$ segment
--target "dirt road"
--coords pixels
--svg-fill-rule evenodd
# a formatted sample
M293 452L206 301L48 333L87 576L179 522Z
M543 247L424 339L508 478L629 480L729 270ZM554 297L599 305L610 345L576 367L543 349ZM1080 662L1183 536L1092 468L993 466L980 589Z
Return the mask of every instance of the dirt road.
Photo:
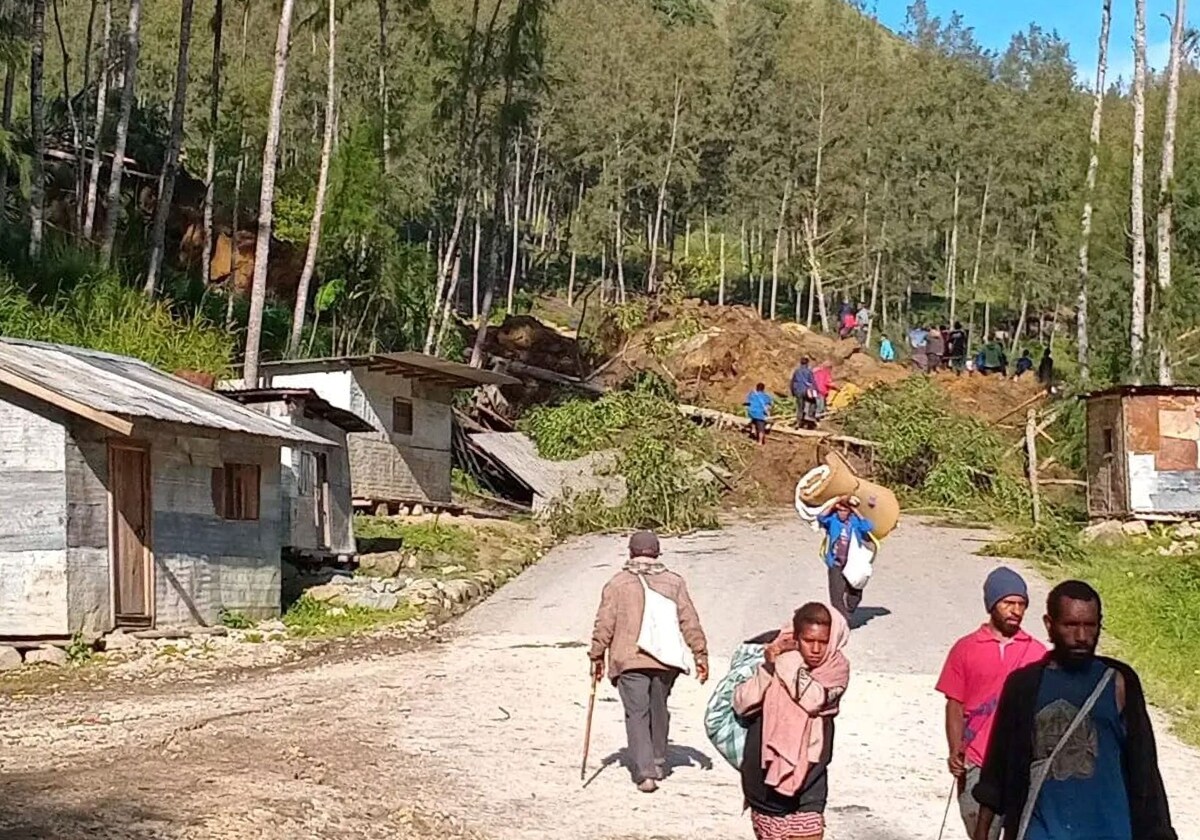
M227 838L368 838L474 836L504 840L569 836L582 839L751 837L734 774L703 736L700 716L709 691L682 680L672 700L674 775L654 797L637 794L619 763L624 732L613 688L603 686L593 739L593 780L581 788L578 765L587 679L584 648L601 585L622 561L621 540L594 537L562 547L447 631L447 641L408 654L369 644L362 657L161 689L124 685L97 693L6 699L0 707L0 838L118 838L140 840ZM836 840L931 840L937 836L948 792L940 704L931 687L947 646L982 617L980 583L993 562L973 555L985 535L908 523L892 537L864 604L865 624L854 631L850 652L854 672L837 735L828 836ZM687 576L710 637L715 673L738 641L780 623L794 605L823 593L824 574L814 558L818 538L792 519L667 541L665 561ZM1189 781L1200 775L1200 755L1177 744L1159 720L1161 758L1180 837L1200 837L1200 795ZM1047 588L1032 577L1036 601ZM961 836L952 821L947 837Z

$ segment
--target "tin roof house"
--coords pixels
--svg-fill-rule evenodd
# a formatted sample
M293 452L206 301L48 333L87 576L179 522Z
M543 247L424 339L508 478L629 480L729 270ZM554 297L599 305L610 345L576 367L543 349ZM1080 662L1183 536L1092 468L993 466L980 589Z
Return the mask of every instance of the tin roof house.
M348 557L357 553L354 533L350 465L347 447L347 433L369 433L374 428L360 417L348 411L334 407L310 389L255 389L225 392L228 397L291 426L306 430L338 445L333 450L321 451L305 447L285 446L280 449L283 541L284 554L292 559L321 561Z
M349 431L347 437L351 483L355 501L365 505L419 503L434 506L451 502L452 430L452 400L455 391L479 386L518 384L518 380L508 375L479 369L412 351L384 354L264 363L260 368L261 382L245 384L277 389L310 389L331 405L365 419L371 431Z
M261 618L279 614L283 520L281 449L287 447L328 454L336 444L315 432L280 421L133 359L79 348L0 338L0 498L8 514L0 523L0 638L52 638L106 632L116 627L208 625L218 622L223 609Z
M1200 514L1200 386L1120 386L1086 395L1088 513L1091 518L1128 517L1147 519L1177 519Z

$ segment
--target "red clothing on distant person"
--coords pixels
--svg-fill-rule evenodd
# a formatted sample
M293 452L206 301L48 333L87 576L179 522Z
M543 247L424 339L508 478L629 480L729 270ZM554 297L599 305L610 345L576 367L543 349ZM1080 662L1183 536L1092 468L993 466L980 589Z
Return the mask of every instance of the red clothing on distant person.
M1046 655L1045 645L1021 629L1012 639L1000 640L990 624L985 624L976 631L960 639L951 649L936 687L945 697L963 704L965 717L964 742L967 763L978 767L983 764L1001 691L1008 676L1021 667L1041 661Z
M825 366L814 369L813 376L816 390L819 396L823 397L827 397L830 391L834 389L831 369Z

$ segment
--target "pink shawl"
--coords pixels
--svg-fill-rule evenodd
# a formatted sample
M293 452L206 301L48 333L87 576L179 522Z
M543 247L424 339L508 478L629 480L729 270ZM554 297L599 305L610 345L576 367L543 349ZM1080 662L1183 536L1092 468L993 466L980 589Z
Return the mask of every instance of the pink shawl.
M832 624L829 644L822 662L810 671L799 652L792 651L779 655L775 661L775 678L767 685L763 694L763 732L762 757L766 783L785 796L795 795L802 787L810 765L819 762L824 748L824 726L813 724L822 717L832 717L838 713L840 699L848 684L851 666L843 651L849 641L850 631L845 619L834 609L830 609ZM791 627L786 627L780 638L792 635Z

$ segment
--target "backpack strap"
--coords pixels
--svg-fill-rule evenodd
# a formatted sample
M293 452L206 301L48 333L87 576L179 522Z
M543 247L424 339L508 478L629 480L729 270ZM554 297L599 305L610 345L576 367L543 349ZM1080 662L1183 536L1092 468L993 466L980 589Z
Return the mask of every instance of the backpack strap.
M1031 764L1031 782L1015 840L1024 840L1027 832L1038 797L1052 766L1054 760L1078 727L1091 711L1108 685L1114 679L1115 671L1111 668L1107 668L1092 691L1046 759L1035 761Z

